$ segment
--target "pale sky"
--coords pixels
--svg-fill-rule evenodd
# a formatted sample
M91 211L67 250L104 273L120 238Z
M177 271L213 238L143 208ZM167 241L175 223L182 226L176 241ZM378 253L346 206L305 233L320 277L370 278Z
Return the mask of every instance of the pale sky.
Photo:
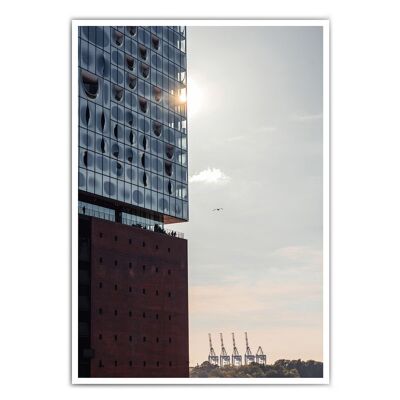
M189 206L190 222L174 226L188 238L189 261L190 366L203 362L208 356L208 333L212 334L214 349L220 354L219 332L223 332L226 351L232 352L231 332L235 332L237 348L243 356L245 351L244 332L248 332L251 350L255 353L260 344L270 363L280 358L322 360L322 98L322 27L188 27L187 35L188 61L188 90ZM222 212L211 211L223 207Z

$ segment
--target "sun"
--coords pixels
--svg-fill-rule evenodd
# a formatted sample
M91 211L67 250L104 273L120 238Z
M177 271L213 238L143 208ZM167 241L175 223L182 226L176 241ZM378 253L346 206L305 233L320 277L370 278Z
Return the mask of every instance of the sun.
M182 92L179 96L179 102L182 103L186 103L187 101L187 99L186 92Z
M204 95L202 87L197 83L197 81L189 76L188 81L187 89L187 93L184 93L184 98L187 103L187 107L188 117L190 118L199 113L202 107L203 103L203 99Z

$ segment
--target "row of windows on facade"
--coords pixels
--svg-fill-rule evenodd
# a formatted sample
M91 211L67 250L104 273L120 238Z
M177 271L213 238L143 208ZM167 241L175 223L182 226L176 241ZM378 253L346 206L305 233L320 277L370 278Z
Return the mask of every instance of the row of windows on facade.
M152 142L161 144L167 143L181 149L186 149L187 143L186 133L169 127L167 123L160 122L140 115L135 112L123 107L119 107L120 110L114 115L110 114L110 110L91 102L80 98L79 126L100 134L105 137L111 137L118 141L123 141L132 145L136 144L137 131L139 131L139 135L149 134ZM138 145L143 145L143 138L140 138Z
M117 31L128 37L136 38L140 42L149 45L151 37L151 35L155 35L160 39L166 40L176 47L178 47L180 41L184 41L186 37L186 26L144 26L130 25L128 26L79 26L79 35L83 35L93 41L95 41L95 36L102 40L102 35L105 34L109 37L111 31Z
M103 289L104 287L103 282L99 282L99 289ZM118 291L118 284L115 283L114 286L114 291ZM155 290L154 293L157 296L159 296L159 290ZM133 291L131 286L129 286L129 292L132 293ZM171 271L170 268L167 272L168 275L171 275ZM145 294L146 294L146 289L142 289L142 293ZM168 292L168 297L171 297L171 292ZM157 267L155 272L158 273L158 269ZM144 272L144 268L143 267L143 272ZM144 267L146 266L142 266Z
M125 104L138 110L136 94L141 99L147 100L156 106L181 115L186 117L186 102L184 101L186 93L186 85L173 80L155 70L148 77L148 79L141 79L130 72L114 67L104 67L99 71L83 64L81 71L85 72L84 76L81 75L81 83L84 87L85 93L88 98L102 100L104 104L108 105L110 100L110 95L113 100L120 104L124 102L124 92L125 94ZM141 112L146 113L146 105L139 104ZM154 117L157 115L153 112Z
M86 145L94 146L94 134L97 133L99 139L106 140L104 147L110 139L120 143L124 143L128 145L142 148L156 154L162 155L164 147L173 149L180 155L186 155L187 140L185 135L178 131L171 129L159 122L145 118L136 120L136 115L125 108L124 119L118 120L111 119L108 110L104 109L89 102L82 101L80 109L80 130L88 135L83 138L87 138L91 135L91 142ZM99 146L101 142L97 142L98 151L105 151Z
M159 290L155 290L154 293L155 296L159 296L160 293ZM102 289L103 287L103 283L101 282L99 282L99 289ZM114 290L117 291L118 291L118 285L116 284L114 284ZM129 286L129 290L128 288L129 293L133 293L133 290L131 286ZM146 290L144 287L142 290L142 294L144 295L146 294ZM167 292L169 298L173 297L171 292ZM130 318L132 315L131 310L129 313ZM168 275L170 275L170 269L168 272ZM145 318L145 316L143 313L143 318ZM117 315L116 313L115 315ZM148 291L147 292L148 294Z
M119 335L115 334L113 336L114 341L117 342L118 340L118 336ZM131 334L128 338L129 342L133 342L133 337ZM146 336L142 336L142 341L145 342L147 341L147 337ZM99 334L98 337L99 340L103 340L103 335L101 334ZM156 337L155 340L156 343L160 343L160 338L158 337ZM170 336L168 339L168 343L170 344L172 343L172 339Z
M146 212L140 212L133 214L122 212L121 214L123 223L128 225L142 227L152 227L156 232L171 233L164 230L164 224L161 217L158 218ZM90 216L99 217L99 215L106 215L111 218L102 218L115 221L115 210L102 206L78 200L78 208L79 214L82 214ZM118 235L114 235L114 241L119 241L120 237ZM133 244L132 238L128 238L128 242L131 246ZM99 238L104 238L103 232L99 232ZM124 235L120 243L125 243L126 238ZM155 246L155 250L159 249L158 243ZM113 235L111 233L110 239L112 240ZM179 233L179 237L183 236ZM170 248L168 248L168 252L170 252ZM156 224L158 226L154 228Z
M163 76L158 71L153 71L152 79L150 79L150 67L144 64L140 64L140 74L144 81L133 74L120 69L111 67L111 76L112 98L119 103L123 100L124 89L136 94L155 103L184 116L186 115L186 105L179 96L185 93L186 86ZM107 83L107 89L109 83L108 79L110 75L104 71L100 71L99 76L95 74L95 69L91 67L91 72L86 70L84 63L81 70L81 82L88 98L95 99L98 95L102 81ZM141 111L146 113L146 104L139 104Z
M98 174L91 171L86 171L81 168L78 175L78 188L81 190L141 207L164 214L186 219L188 215L188 202L177 197L171 196L164 193L155 191L119 180Z
M146 171L140 168L135 168L128 164L116 161L103 156L96 155L96 167L93 162L94 154L82 149L80 156L79 167L87 169L102 175L107 181L109 177L117 178L124 182L149 188L155 191L187 200L187 180L186 171L178 170L174 173L172 171L172 166L166 162L164 164L164 171L165 175L161 175L155 172L153 167Z
M152 102L148 99L129 92L125 92L123 88L116 85L112 85L112 99L118 103L111 102L111 119L122 122L126 125L136 128L137 120L140 113L170 128L180 131L186 132L186 106L182 104L169 109ZM108 92L109 90L108 85L101 86L99 81L96 77L96 85L88 85L84 83L80 86L82 87L81 95L85 95L88 99L104 105L104 97L107 96L106 103L109 104ZM84 110L84 116L80 121L89 123L91 115L90 108ZM104 129L106 125L106 116L104 112L103 122L100 120ZM156 123L153 127L153 133L157 135L159 130L155 130ZM128 109L118 104L121 104L129 107ZM124 93L126 93L126 99L124 102ZM107 114L109 110L104 110ZM138 115L136 111L140 112Z
M114 235L114 240L116 243L119 239L118 235ZM129 237L128 242L131 246L133 243L133 242L132 238L130 238ZM99 234L99 238L104 238L104 235L101 231ZM146 242L144 241L142 241L142 247L146 247ZM168 253L172 252L171 251L171 249L169 246L167 249ZM156 244L155 247L156 250L160 249L159 248L158 244ZM98 262L102 263L103 260L101 256ZM130 261L129 266L130 267L132 267L132 263ZM117 265L118 263L116 259L114 264ZM145 269L145 265L143 269L144 271ZM158 271L159 270L155 271L158 272Z
M146 58L146 51L150 49L167 57L173 60L178 64L185 62L186 44L185 36L168 30L166 35L148 31L143 27L117 27L119 28L109 27L81 27L79 31L79 38L87 40L100 48L110 52L110 44L118 48L124 49L129 52L133 51L137 49L136 53L140 56ZM132 29L139 30L139 34L132 34Z
M128 268L132 270L133 266L132 262L129 262L128 264ZM146 265L142 265L142 269L143 273L146 271ZM159 267L155 267L154 270L155 273L159 273ZM103 258L101 257L99 257L99 263L102 264L103 264ZM118 260L114 260L114 266L118 266ZM168 275L171 275L171 269L168 269L167 272ZM99 287L102 288L102 284L101 282ZM158 246L156 244L156 250L158 250ZM145 289L143 289L143 294L145 294ZM168 248L168 252L170 252L170 248ZM158 291L156 291L157 296L158 295ZM169 298L170 296L170 291L169 293ZM114 289L117 290L117 289L118 288Z
M151 366L151 364L146 361L144 361L140 364L134 364L132 360L129 361L129 365L130 367L137 366L141 366L145 367L147 366ZM99 360L98 367L101 368L105 367L105 364L101 361L103 360ZM163 364L159 362L161 361L156 361L154 365L157 367L159 367L163 366ZM119 365L117 360L115 360L113 365L116 367L120 366ZM169 360L168 365L170 367L174 366L171 360L170 362Z
M155 172L162 173L162 165L171 166L165 172L169 177L177 169L184 171L186 177L187 165L187 152L167 143L153 141L149 141L145 135L140 135L141 140L139 145L135 139L133 144L127 144L123 141L118 142L114 139L80 129L79 134L79 146L82 151L88 151L92 156L97 155L121 161L124 161L132 165L137 165L141 166L145 169L151 168ZM85 166L88 167L89 160L85 160ZM153 146L148 146L150 142Z
M187 151L171 144L158 139L150 138L145 134L139 134L139 141L136 140L137 134L132 129L124 131L118 124L114 124L113 135L96 134L93 132L80 129L79 134L79 146L86 148L99 154L103 154L107 156L111 156L116 159L123 159L132 164L136 164L139 158L142 165L145 169L146 158L152 157L153 162L160 162L165 161L169 163L173 163L180 165L184 168L187 164Z
M186 85L186 77L185 60L180 64L176 64L173 60L158 54L149 51L149 56L141 57L140 55L136 56L136 48L134 52L126 52L113 48L110 54L81 39L78 46L79 58L79 65L84 68L105 78L109 78L114 65L119 71L124 70L130 72L147 80L151 73L156 74L152 80L152 83L159 82L159 86L163 88L168 92L175 88L182 88L182 84ZM163 79L161 80L159 73L163 75ZM178 92L174 89L174 93Z
M102 308L99 308L98 310L98 314L100 315L104 315L104 312ZM116 318L119 314L117 309L115 309L114 311L114 315ZM158 320L159 320L159 314L155 314L155 319ZM146 318L146 314L147 313L143 312L142 317L144 319ZM132 317L132 311L129 311L128 314L129 317ZM172 296L171 292L168 292L168 297L170 297ZM143 290L143 294L145 294L146 290L144 288ZM171 320L171 315L169 315L169 320Z
M151 32L143 27L112 27L110 32L111 40L109 40L109 32L107 28L102 31L100 27L92 27L91 31L82 31L80 37L85 39L93 43L102 48L108 49L110 44L119 48L125 48L128 52L133 44L138 47L138 53L143 52L144 54L144 49L151 49L156 52L161 53L179 63L179 58L186 53L185 49L186 41L185 36L169 30L166 35L160 35L155 32ZM131 33L132 29L136 29L139 33L138 35ZM95 28L99 28L97 32Z
M182 101L186 92L186 84L168 77L160 72L152 69L147 70L143 64L140 69L141 73L137 73L135 67L124 70L115 66L100 63L101 67L96 62L96 66L86 65L86 63L81 63L82 71L85 71L85 77L81 79L82 83L85 82L88 98L97 98L99 94L103 93L104 100L109 101L109 86L113 88L112 96L116 102L121 102L123 93L120 88L126 89L126 95L133 93L145 98L157 105L167 108L171 111L182 115L186 115L186 104ZM97 85L98 91L97 96L93 85ZM135 106L129 102L127 105ZM89 83L92 85L90 88Z
M164 178L164 185L162 177L155 174L147 174L142 171L138 170L138 176L133 176L135 171L128 171L130 175L124 178L116 179L116 174L104 172L104 174L90 172L80 168L78 176L78 188L81 190L122 201L141 205L146 204L146 208L156 210L157 206L162 209L177 208L177 213L181 212L182 207L187 208L188 195L187 186L176 181L169 181Z

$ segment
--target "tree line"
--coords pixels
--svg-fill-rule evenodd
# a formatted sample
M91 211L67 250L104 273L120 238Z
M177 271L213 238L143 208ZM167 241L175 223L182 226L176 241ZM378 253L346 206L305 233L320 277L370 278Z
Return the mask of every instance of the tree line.
M190 377L197 378L209 378L213 377L224 378L323 378L323 364L324 363L312 360L304 361L300 360L289 360L281 359L270 365L263 365L255 363L236 367L230 366L221 367L211 364L207 361L203 362L202 364L192 368L190 372Z

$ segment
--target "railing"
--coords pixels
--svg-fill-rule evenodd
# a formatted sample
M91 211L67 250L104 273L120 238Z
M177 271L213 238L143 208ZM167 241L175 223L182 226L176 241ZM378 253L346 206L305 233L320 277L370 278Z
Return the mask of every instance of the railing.
M156 224L157 225L146 225L138 223L135 223L130 220L126 218L122 218L122 222L123 224L131 226L140 228L145 230L149 230L154 232L168 235L173 237L177 237L183 239L184 237L184 233L169 229L166 229Z
M136 223L130 219L122 217L122 223L127 225L140 228L146 230L154 231L154 232L168 235L172 237L176 237L184 239L184 233L169 229L166 229L157 224L153 225L144 224ZM89 208L84 208L79 206L79 213L84 215L91 216L115 222L115 216L111 214L104 212L93 210Z

